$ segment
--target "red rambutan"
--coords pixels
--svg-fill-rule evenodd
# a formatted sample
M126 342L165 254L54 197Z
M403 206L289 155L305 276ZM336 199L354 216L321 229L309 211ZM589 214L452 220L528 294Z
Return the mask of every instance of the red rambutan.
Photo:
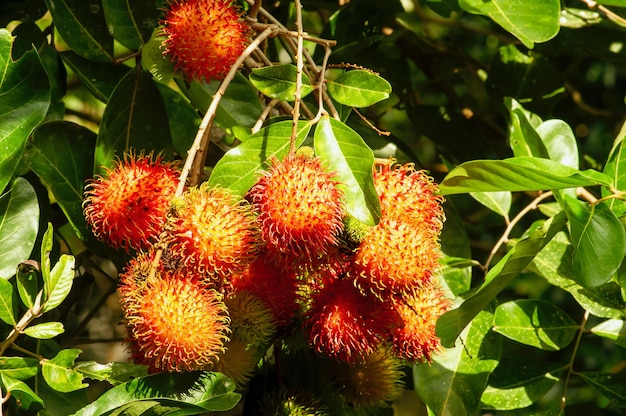
M337 238L343 227L342 219L344 214L343 193L337 186L338 182L333 178L334 174L325 169L320 159L297 154L288 156L282 161L274 160L270 171L261 176L249 193L252 203L259 215L258 220L262 238L269 250L285 254L287 258L299 260L314 259L328 252L329 247L337 244Z
M112 169L106 169L105 176L98 176L89 182L85 189L84 214L95 236L114 248L133 249L146 249L161 232L166 221L166 216L178 183L179 174L174 164L164 162L160 156L128 154L122 160L118 160Z
M240 21L241 14L237 7L232 4L232 0L170 0L162 20L163 30L166 37L164 41L165 53L175 64L176 68L190 79L204 80L208 82L213 79L222 80L245 49L249 39L249 28L244 22Z
M219 354L223 352L229 331L226 308L219 293L203 285L198 278L191 275L164 270L160 263L153 265L152 255L141 255L129 262L120 278L119 294L133 357L136 363L148 365L151 370L175 372L201 370L207 368L215 362ZM151 267L155 267L154 272L150 273Z

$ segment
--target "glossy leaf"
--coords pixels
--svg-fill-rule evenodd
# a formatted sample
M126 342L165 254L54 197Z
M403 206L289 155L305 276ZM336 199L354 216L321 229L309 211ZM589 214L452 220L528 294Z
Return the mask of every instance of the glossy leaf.
M58 322L46 322L38 324L27 327L24 331L24 333L32 338L41 339L50 339L64 332L64 327L62 323Z
M154 79L160 82L167 82L174 76L175 70L175 64L168 57L164 55L163 42L165 40L165 36L161 30L156 29L150 39L142 46L141 61L142 67L152 75Z
M513 247L487 274L485 281L477 290L458 307L447 312L438 319L436 330L443 346L450 347L454 345L456 339L468 323L496 297L533 259L554 236L559 231L565 227L566 219L564 213L548 220L534 231L527 237L520 240Z
M550 158L546 147L535 127L534 122L536 117L532 113L525 109L516 100L508 99L504 99L510 114L509 131L509 144L515 156L520 157L533 157ZM511 46L517 53L519 53L515 47Z
M575 169L579 169L579 152L576 138L570 126L562 120L555 119L553 120L547 120L537 127L537 132L540 136L547 149L550 159Z
M81 0L45 0L54 21L60 23L55 26L69 47L80 56L90 60L101 62L113 62L113 39L108 30L101 0L92 0L88 2Z
M515 341L541 349L551 351L559 350L567 346L574 338L579 328L575 321L553 304L541 301L520 299L502 304L497 307L494 315L493 330Z
M208 181L210 186L219 186L228 188L242 197L255 183L261 170L267 168L266 161L273 156L281 160L288 152L290 146L289 139L292 129L292 121L282 121L270 125L253 134L241 144L227 152L215 166ZM299 122L296 144L297 148L305 140L311 128L311 124L307 122Z
M126 0L102 0L106 22L113 37L123 45L130 49L139 50L149 38L159 19L160 11L155 7L153 2L130 2Z
M63 61L72 71L86 88L99 100L106 103L117 85L123 77L132 69L124 65L105 62L95 62L82 57L71 51L66 51L59 54Z
M16 273L18 265L24 260L28 258L34 246L39 226L39 205L35 191L28 181L22 178L16 178L11 189L6 193L0 196L0 279L7 279Z
M82 383L83 378L82 374L72 369L75 360L80 354L82 350L74 349L63 349L52 359L43 361L41 367L42 374L44 379L49 386L57 391L66 393L81 389L89 385Z
M26 380L32 378L37 374L39 366L39 362L36 358L18 357L17 356L11 357L4 356L0 358L0 374L3 374L17 380Z
M132 149L138 152L142 150L148 152L155 150L169 153L172 147L166 109L159 91L150 76L143 71L137 70L128 73L119 83L113 92L105 109L97 138L94 167L95 173L102 173L102 167L111 167L116 155L121 157L123 153Z
M51 223L48 223L47 229L44 233L42 240L40 251L42 252L40 254L41 258L40 269L42 276L43 280L44 288L49 288L51 284L51 279L50 275L51 269L51 263L50 254L52 250L53 244L53 228Z
M84 377L96 380L106 381L114 385L118 385L138 377L142 377L147 375L147 367L143 365L134 364L130 362L112 362L105 364L101 364L94 361L85 361L77 363L74 367L74 370L78 371L84 375Z
M551 39L559 32L560 4L558 0L528 0L524 2L515 2L504 0L492 0L486 2L482 0L459 0L459 4L465 11L486 16L492 19L506 30L518 38L527 48L533 48L535 42L544 42Z
M623 299L619 285L615 282L611 282L589 289L583 287L576 282L576 278L572 269L572 249L565 232L559 232L538 254L528 266L529 270L543 277L551 284L569 292L583 308L590 311L593 315L603 318L610 318L619 319L626 318L626 303Z
M254 68L250 75L250 81L255 88L268 97L282 100L291 101L295 99L296 88L297 70L296 66L289 64L279 65L258 68ZM303 72L302 77L301 99L310 94L314 89L307 75Z
M337 174L337 180L344 185L343 189L346 203L346 211L355 218L368 225L376 225L380 217L380 211L379 198L373 183L373 167L374 157L371 150L357 133L345 124L326 116L318 122L315 130L314 139L315 153L328 165L329 169Z
M190 372L188 373L164 373L136 378L128 382L115 387L106 392L93 403L76 412L73 416L96 416L108 414L118 408L142 401L152 401L170 406L174 409L181 409L181 415L195 413L182 413L182 411L189 410L203 412L228 410L235 406L240 398L240 394L234 392L235 384L223 375L219 373L202 372L204 373Z
M338 102L345 105L355 107L367 107L388 98L391 91L391 85L383 78L372 72L364 70L351 70L342 74L335 79L327 82L328 93Z
M463 163L449 172L440 185L441 193L445 195L472 192L549 190L600 185L611 187L611 178L600 172L591 169L582 171L561 164L552 160L532 157L515 157L501 160L476 160Z
M16 303L17 299L12 286L8 281L4 279L0 279L0 319L4 322L11 326L15 326L17 322L15 315L17 311L17 307Z
M536 402L544 396L558 383L560 375L565 369L563 365L545 362L538 362L522 358L504 357L489 379L489 383L481 398L482 408L505 410L521 409L529 406Z
M17 61L13 61L11 57L12 39L11 33L4 29L0 29L0 192L3 192L10 180L21 158L26 141L34 128L44 119L50 103L50 87L47 75L41 63L37 54L34 50L25 54Z
M606 204L602 203L592 205L567 197L565 208L570 224L570 234L573 250L573 270L577 278L577 282L586 287L595 287L608 281L615 273L621 264L626 251L626 233L624 226Z
M626 321L619 319L609 319L593 327L590 331L595 334L602 337L612 340L616 344L622 347L626 347Z
M626 136L626 126L625 124L616 139L609 155L603 171L605 174L612 178L615 188L622 191L626 190L626 143L624 139ZM607 202L616 215L620 215L626 212L626 201L616 198L612 198ZM611 193L606 189L603 194L603 197Z
M51 310L59 306L69 293L71 289L75 273L74 269L75 261L74 256L63 254L50 272L50 280L44 283L44 306L43 311L46 312Z
M2 392L9 393L11 397L18 401L21 409L30 409L32 404L37 403L41 409L44 403L42 399L25 383L17 379L12 378L3 372L0 372L0 382L2 385Z
M475 200L503 217L508 217L510 210L512 199L512 193L507 191L501 191L497 192L471 192L470 194Z
M414 365L413 372L415 389L421 399L433 414L442 415L468 416L475 414L479 406L480 399L486 386L490 373L497 367L501 353L501 340L498 335L490 331L493 313L486 310L478 313L461 334L462 342L457 342L455 346L445 350L440 354L434 355L432 364Z
M626 407L626 375L624 372L618 373L586 372L580 372L579 374L582 379L593 388L601 393L617 405L622 408Z
M82 206L85 181L92 177L92 164L96 139L96 134L81 126L65 121L56 121L43 124L36 129L26 149L25 158L30 167L39 177L42 182L52 194L72 225L79 238L86 239L86 232L87 226L84 218Z

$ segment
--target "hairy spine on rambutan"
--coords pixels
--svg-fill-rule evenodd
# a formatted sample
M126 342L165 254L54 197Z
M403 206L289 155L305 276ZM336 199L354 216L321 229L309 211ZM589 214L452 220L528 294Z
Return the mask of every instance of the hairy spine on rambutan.
M170 204L178 185L179 173L175 163L166 162L159 156L129 153L122 160L117 160L112 168L106 169L103 176L97 176L86 184L83 204L85 217L95 236L115 248L122 248L127 251L146 249L154 242L163 229Z
M339 189L333 173L327 170L320 159L298 154L289 154L283 161L273 160L270 170L262 175L249 193L249 197L258 215L258 221L262 238L268 247L268 251L281 253L292 265L295 261L315 259L327 253L330 247L337 245L339 235L343 227L342 219L344 215L343 192Z
M170 58L175 64L175 68L191 79L210 81L214 79L222 80L243 52L249 42L249 37L250 28L246 23L240 20L241 14L231 0L170 0L166 8L161 22L165 39L163 43L164 47L164 54Z
M118 291L133 356L135 362L147 365L154 371L176 372L202 370L209 368L224 349L224 344L228 341L229 321L226 308L219 293L205 286L197 276L164 269L162 264L154 259L154 254L142 254L129 262L121 275Z

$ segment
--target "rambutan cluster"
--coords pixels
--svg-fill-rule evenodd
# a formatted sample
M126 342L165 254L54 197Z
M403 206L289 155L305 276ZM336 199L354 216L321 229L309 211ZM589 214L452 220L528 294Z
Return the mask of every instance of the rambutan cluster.
M308 348L333 363L338 394L353 407L371 407L395 399L402 389L402 362L426 362L441 347L435 333L435 322L449 305L435 277L439 256L439 235L445 218L436 186L428 176L411 165L395 166L392 160L377 167L373 179L380 198L381 222L369 227L345 213L343 186L320 158L301 152L270 161L244 199L234 196L229 190L204 184L186 189L182 195L175 198L176 168L158 158L130 155L86 188L85 214L96 235L116 247L138 251L120 275L119 293L126 323L129 347L135 362L147 365L152 372L210 370L221 371L242 386L250 380L270 345L292 345L288 348Z

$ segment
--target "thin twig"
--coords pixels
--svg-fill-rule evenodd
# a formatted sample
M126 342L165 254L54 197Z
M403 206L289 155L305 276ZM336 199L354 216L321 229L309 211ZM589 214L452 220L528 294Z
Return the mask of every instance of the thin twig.
M593 0L581 0L591 9L596 9L600 11L606 15L606 17L622 27L626 27L626 19L613 12L609 9Z
M563 392L561 398L560 410L559 415L565 414L564 413L566 405L566 395L570 378L573 373L573 366L574 362L586 324L590 314L589 310L585 311L574 345L574 348L571 355L570 360L567 366L568 370L564 382Z
M296 68L297 69L296 76L296 90L294 96L294 108L292 122L292 132L290 138L290 148L289 153L292 154L296 151L296 142L298 131L298 123L300 116L300 107L302 98L301 96L302 90L303 66L303 42L302 19L302 12L301 10L302 6L300 0L295 0L296 15L297 39Z
M276 105L280 103L281 99L274 98L267 103L261 114L254 125L251 130L252 133L259 131L272 110L276 107Z

